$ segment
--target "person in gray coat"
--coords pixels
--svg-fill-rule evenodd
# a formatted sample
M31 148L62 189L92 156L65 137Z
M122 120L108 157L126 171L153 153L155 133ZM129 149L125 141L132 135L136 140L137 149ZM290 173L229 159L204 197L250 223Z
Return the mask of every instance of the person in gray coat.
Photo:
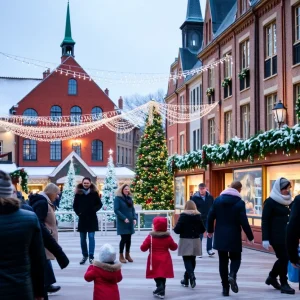
M121 239L119 247L120 257L119 255L119 260L121 263L134 262L133 261L130 255L131 239L132 234L135 232L134 227L136 224L136 220L137 220L134 207L133 201L130 192L130 188L127 184L123 184L116 192L116 196L114 200L114 211L116 215L117 230L117 234L121 235ZM125 259L123 252L126 245L126 252Z

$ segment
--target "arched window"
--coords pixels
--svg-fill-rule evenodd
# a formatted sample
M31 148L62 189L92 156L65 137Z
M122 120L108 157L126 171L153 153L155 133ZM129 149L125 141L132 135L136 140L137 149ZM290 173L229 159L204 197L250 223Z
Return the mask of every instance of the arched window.
M103 142L99 140L93 140L92 143L92 160L95 161L102 161L103 159Z
M50 112L51 120L54 121L59 121L61 116L62 116L62 110L60 106L54 105L56 106L52 106Z
M62 145L61 141L53 141L51 142L50 143L50 160L56 160L54 161L61 160L62 156L61 155Z
M197 47L199 43L199 37L197 33L193 33L192 36L192 45L193 47Z
M29 108L30 109L26 109L23 113L23 116L30 117L22 122L24 123L22 124L27 125L37 125L38 121L37 120L38 115L36 111L36 110Z
M93 107L92 112L92 117L93 121L100 120L102 118L102 114L103 112L101 108L99 107Z
M24 160L28 161L37 160L37 143L35 140L25 139L24 138L23 145L23 160Z
M75 79L71 78L70 80L69 78L68 85L68 95L77 95L77 81Z
M73 125L78 125L81 121L81 117L82 111L80 107L78 106L73 106L71 109L70 116L72 124Z

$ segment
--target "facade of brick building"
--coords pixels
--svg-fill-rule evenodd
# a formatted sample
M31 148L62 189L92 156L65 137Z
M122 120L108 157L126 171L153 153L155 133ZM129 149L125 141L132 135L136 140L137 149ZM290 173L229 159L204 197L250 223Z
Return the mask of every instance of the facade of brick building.
M203 38L201 47L195 56L203 66L209 65L228 55L232 56L232 62L220 64L194 77L199 78L199 85L202 95L199 101L204 104L218 102L217 106L207 115L198 121L201 131L201 147L205 144L224 144L236 136L242 139L246 139L260 132L264 132L277 127L272 110L280 99L287 109L286 124L291 127L297 123L295 112L295 103L300 93L300 0L255 0L249 1L207 0L203 23ZM244 186L242 196L246 203L247 213L255 235L255 248L260 248L261 240L261 215L263 207L263 202L269 194L274 180L281 176L290 179L294 187L293 196L300 194L300 156L294 151L287 156L283 148L283 153L269 154L263 159L256 157L254 162L246 161L218 164L212 163L208 165L207 170L197 168L185 171L176 171L175 178L176 209L181 210L184 203L195 190L200 182L205 182L210 192L215 197L235 179L241 180ZM168 103L179 101L177 91L190 89L190 79L185 78L183 82L169 82ZM169 142L169 154L180 153L180 132L172 127L179 127L175 124L167 128L167 139L175 141L171 152ZM183 142L186 147L184 153L193 151L194 135L186 136ZM180 72L180 56L171 66L171 72ZM226 88L222 87L222 83L226 78L230 78L229 84ZM214 89L213 95L207 97L206 92L209 87ZM185 100L186 105L192 105L188 94ZM239 73L245 73L244 79L239 79ZM186 124L183 130L188 131L190 124ZM192 1L188 1L188 11L192 6Z

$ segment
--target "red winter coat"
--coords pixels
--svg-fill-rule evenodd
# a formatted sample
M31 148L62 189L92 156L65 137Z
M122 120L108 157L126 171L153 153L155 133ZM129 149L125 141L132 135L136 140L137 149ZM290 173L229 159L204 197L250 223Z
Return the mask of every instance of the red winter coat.
M150 250L148 257L147 263L146 278L174 278L173 266L171 256L169 250L175 251L178 247L178 246L168 232L157 232L153 231L147 237L141 246L141 251L146 252L144 251ZM152 265L152 269L150 268L150 264ZM152 245L150 244L152 240Z
M94 281L94 293L93 300L103 300L107 299L112 300L120 300L120 297L117 283L122 280L121 268L121 264L117 263L112 265L106 263L102 263L98 261L94 261L94 265L89 266L84 276L84 279L89 282Z

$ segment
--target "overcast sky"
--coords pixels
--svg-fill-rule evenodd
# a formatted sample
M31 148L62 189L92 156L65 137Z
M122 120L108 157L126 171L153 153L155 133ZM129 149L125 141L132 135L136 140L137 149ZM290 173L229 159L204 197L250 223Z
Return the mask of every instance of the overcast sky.
M178 49L181 45L181 32L179 28L185 20L187 4L188 0L70 0L72 35L76 43L75 48L75 58L82 67L122 72L153 73L164 73L168 74L170 65L178 54ZM0 0L0 52L22 56L60 64L61 49L60 45L64 36L67 0ZM138 86L109 84L105 82L98 82L102 89L109 88L112 100L116 102L120 95L127 96L135 93L148 94L162 87L166 92L167 82L163 81L152 84L146 84ZM5 59L0 54L0 76L29 77L40 77L43 70ZM201 0L202 13L204 17L205 0Z

